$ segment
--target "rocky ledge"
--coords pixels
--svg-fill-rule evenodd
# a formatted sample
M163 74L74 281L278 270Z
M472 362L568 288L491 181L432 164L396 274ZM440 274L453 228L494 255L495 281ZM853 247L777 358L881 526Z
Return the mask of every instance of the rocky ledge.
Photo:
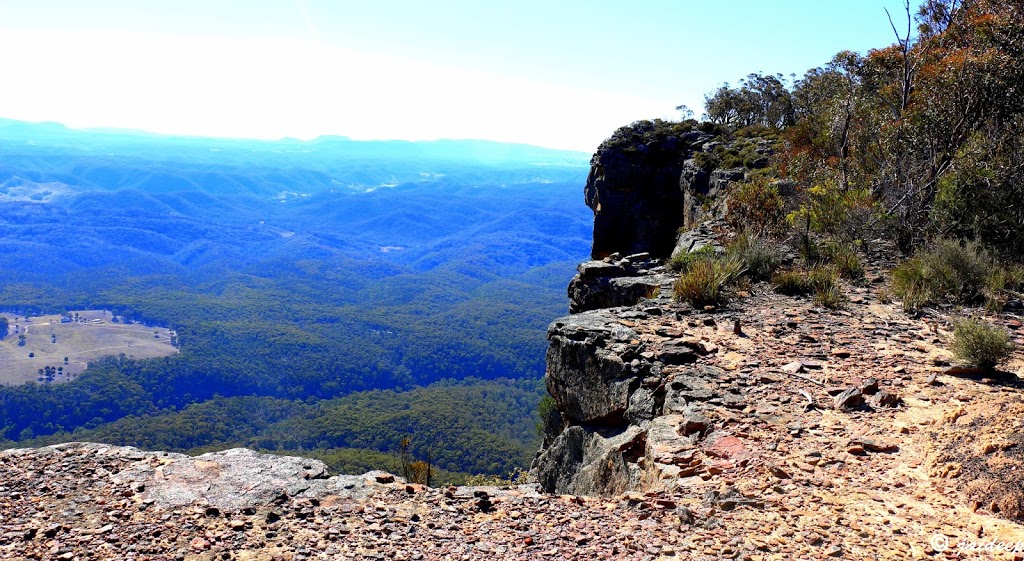
M271 561L309 559L559 559L649 559L675 556L690 524L695 523L695 513L666 496L629 495L610 500L538 494L533 487L469 487L437 489L406 483L390 474L374 472L359 476L327 476L325 465L315 460L265 455L241 449L193 457L96 444L75 443L39 449L10 450L0 453L0 558L14 560L45 559L198 560L231 559Z
M887 282L881 268L869 268L867 282L844 287L850 298L845 310L831 311L816 307L810 299L777 295L766 285L754 285L725 307L698 309L671 301L671 284L656 265L648 264L635 281L660 288L629 306L585 310L553 321L548 330L547 385L564 423L536 458L532 472L544 492L614 497L635 492L667 497L697 513L702 506L728 518L724 533L739 549L721 549L721 541L705 551L676 544L677 550L742 558L786 558L797 551L808 557L911 558L956 550L956 544L1023 543L1017 553L995 553L996 558L1013 558L1024 550L1024 483L1018 475L1024 470L1024 385L1014 373L1024 368L1024 355L1019 351L1005 373L988 375L955 366L946 346L951 337L949 319L939 315L910 317L896 304L879 301ZM1024 348L1020 317L1006 314L999 320ZM610 257L602 267L593 262L580 267L580 277L621 266ZM748 544L755 544L748 557L739 554Z

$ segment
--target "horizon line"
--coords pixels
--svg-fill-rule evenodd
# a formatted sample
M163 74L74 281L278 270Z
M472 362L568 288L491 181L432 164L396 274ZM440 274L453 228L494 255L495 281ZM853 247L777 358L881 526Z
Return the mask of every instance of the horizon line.
M76 127L54 120L31 121L7 117L0 115L0 123L5 122L42 126L58 126L68 131L80 133L147 136L201 140L264 142L272 143L279 142L291 142L310 143L322 140L338 140L350 142L403 142L407 143L470 142L486 143L534 148L556 152L582 154L589 158L592 153L584 150L557 148L522 142L505 141L482 138L456 138L440 137L428 139L380 138L368 139L357 139L341 134L322 134L309 138L291 136L263 137L172 133L135 128L125 128L113 126L98 126Z

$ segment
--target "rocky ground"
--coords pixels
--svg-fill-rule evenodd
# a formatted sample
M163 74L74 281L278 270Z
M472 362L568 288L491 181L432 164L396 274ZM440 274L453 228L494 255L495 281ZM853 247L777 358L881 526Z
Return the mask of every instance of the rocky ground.
M838 312L818 308L808 299L777 295L767 285L755 285L721 310L696 310L671 302L664 284L660 296L632 307L588 311L557 320L550 329L549 385L570 425L544 453L534 471L545 488L559 492L660 491L694 515L694 522L671 547L685 558L791 559L796 558L1024 558L1024 452L1022 383L1014 373L1024 371L1021 350L1002 373L986 375L956 365L947 348L951 335L950 316L935 313L914 319L884 298L886 279L875 269L864 284L846 286L850 302ZM994 320L1013 332L1020 349L1024 341L1020 318L1009 312ZM995 544L1018 548L1016 552L998 551Z
M660 296L632 307L579 313L555 324L552 333L583 346L579 358L599 372L609 364L643 378L623 389L610 382L576 404L586 442L617 443L615 454L579 460L557 485L570 486L587 477L613 485L616 473L625 477L611 495L586 497L539 493L536 487L431 489L405 483L385 473L329 477L322 463L235 450L196 458L93 444L0 452L0 556L4 559L746 559L1024 559L1024 403L1020 381L1012 373L986 378L957 367L946 350L950 329L943 316L908 317L897 305L879 300L885 280L875 271L864 285L847 287L851 300L843 311L818 310L809 300L776 295L765 286L754 286L723 310L691 310ZM618 427L598 427L618 399L627 410ZM1020 318L1008 313L999 319L1024 344ZM1020 350L1006 371L1022 372L1024 364Z
M241 449L194 458L93 444L70 444L46 449L9 451L0 455L0 515L0 555L4 559L353 559L652 559L676 554L694 516L665 496L640 494L606 499L540 495L529 487L436 489L406 484L385 473L326 478L321 462L259 455ZM712 535L725 536L724 528L716 528Z

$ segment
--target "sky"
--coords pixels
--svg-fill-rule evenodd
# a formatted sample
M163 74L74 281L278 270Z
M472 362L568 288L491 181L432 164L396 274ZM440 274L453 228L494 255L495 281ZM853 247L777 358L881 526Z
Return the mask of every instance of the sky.
M751 72L798 74L826 63L840 50L863 52L895 42L885 9L899 22L906 22L902 1L894 0L349 0L0 0L0 117L30 121L56 121L71 127L129 128L169 134L271 139L341 135L356 139L401 139L474 138L591 152L618 127L644 118L679 119L675 106L685 104L700 115L705 94L726 82L734 84Z

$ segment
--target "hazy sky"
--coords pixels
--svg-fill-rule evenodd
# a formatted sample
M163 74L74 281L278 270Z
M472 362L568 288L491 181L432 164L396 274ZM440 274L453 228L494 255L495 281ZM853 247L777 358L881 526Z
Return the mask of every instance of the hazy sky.
M837 50L862 51L894 42L884 9L888 7L897 21L906 21L899 0L561 0L15 0L0 0L0 117L37 121L57 121L73 127L120 127L179 134L267 138L343 135L358 139L481 138L591 151L618 126L643 118L678 118L675 106L684 102L699 114L705 93L754 71L798 73L827 62Z

